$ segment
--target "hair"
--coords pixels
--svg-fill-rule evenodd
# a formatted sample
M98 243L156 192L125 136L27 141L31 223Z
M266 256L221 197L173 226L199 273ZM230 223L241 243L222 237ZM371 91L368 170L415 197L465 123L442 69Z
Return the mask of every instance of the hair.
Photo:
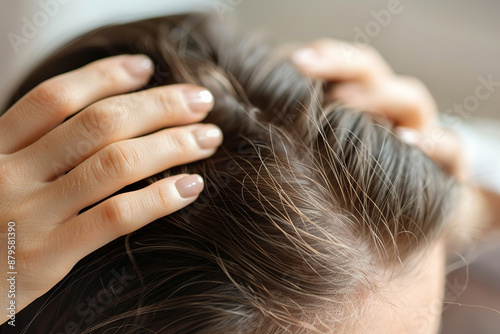
M44 80L101 58L121 54L147 54L156 64L155 74L145 88L178 83L189 83L207 87L215 95L215 107L206 120L219 126L224 134L224 142L213 156L205 160L173 168L124 188L120 193L144 187L160 179L183 172L200 174L205 180L205 189L195 203L112 242L81 260L67 277L42 298L43 302L29 307L36 316L27 330L34 328L39 332L73 331L79 333L299 333L346 332L361 313L366 292L378 289L374 274L378 268L390 268L419 254L441 234L454 203L457 184L419 150L402 142L393 134L391 122L344 106L328 96L329 85L306 77L272 47L223 25L216 19L199 14L157 18L98 29L70 43L48 59L26 79L12 99L11 104Z

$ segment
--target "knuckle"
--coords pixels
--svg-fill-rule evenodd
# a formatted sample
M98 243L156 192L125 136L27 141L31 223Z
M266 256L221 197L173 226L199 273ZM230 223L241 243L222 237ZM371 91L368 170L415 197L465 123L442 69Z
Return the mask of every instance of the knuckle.
M435 107L434 101L432 96L423 82L415 78L411 77L406 77L401 79L401 84L406 87L406 97L409 104L413 105L414 113L419 115L423 122L427 118L431 119L436 112Z
M372 73L377 73L386 67L385 65L385 61L382 57L377 50L370 46L365 46L361 53L360 61L364 66L366 71Z
M365 66L367 71L374 73L385 72L392 72L392 71L383 56L379 52L378 50L369 45L365 45L362 49L361 53L360 62Z
M400 77L401 81L403 82L409 87L413 89L417 92L421 94L427 94L428 90L424 83L420 80L414 77L408 76L402 76L404 77Z
M176 111L182 108L183 106L182 102L179 95L174 92L168 91L170 92L158 92L160 91L154 93L154 100L158 107L166 113L169 117L176 117Z
M34 266L39 265L47 260L44 256L46 247L46 240L42 234L38 233L29 233L29 240L25 239L22 239L16 242L16 250L17 262L23 264L23 269L28 269L28 266Z
M103 170L102 174L106 177L110 177L114 179L126 177L128 175L130 175L137 165L140 159L139 155L137 151L124 145L120 145L112 144L107 147L103 152L100 158L101 164Z
M156 199L152 202L154 203L158 203L163 207L170 207L170 201L171 203L169 190L165 187L156 187L154 194L155 198Z
M111 66L111 67L107 64L97 63L94 68L95 72L99 79L103 81L105 85L114 86L121 86L126 78L125 71L122 66Z
M29 94L34 104L47 108L47 112L54 114L54 116L64 116L69 113L74 111L77 108L75 100L67 85L64 84L58 80L53 79L44 82L38 86Z
M109 200L106 203L103 207L102 211L105 229L110 228L111 231L115 231L119 235L122 230L129 220L130 221L133 214L133 208L131 203L121 197L114 197Z
M193 136L191 132L185 131L176 131L170 135L168 139L169 147L169 152L174 156L185 155L190 152L198 151Z
M82 113L80 117L81 127L87 132L95 135L101 138L119 130L123 124L124 114L123 108L119 105L114 103L98 103L95 105L90 107Z

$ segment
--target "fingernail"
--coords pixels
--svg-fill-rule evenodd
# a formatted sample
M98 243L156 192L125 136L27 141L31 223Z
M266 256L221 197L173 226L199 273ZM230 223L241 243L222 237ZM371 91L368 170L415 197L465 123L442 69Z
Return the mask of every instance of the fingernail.
M188 175L176 181L175 185L177 190L181 197L186 198L194 197L201 193L204 187L204 182L202 177L198 175Z
M319 56L317 52L313 49L309 48L304 48L298 50L292 53L291 60L297 64L313 64L319 60Z
M401 127L396 127L394 131L394 132L400 139L402 141L408 144L416 146L419 146L421 142L422 138L421 134L417 131L409 128Z
M147 76L152 74L153 70L153 64L152 60L148 57L143 55L135 55L127 58L128 59L124 62L124 66L126 67L130 74L136 77L143 78Z
M189 109L193 112L209 112L213 108L213 104L214 98L211 92L205 89L199 88L193 88L191 87L184 90L183 95L187 105Z
M196 138L198 144L200 148L205 149L212 149L218 147L222 142L222 134L221 130L217 127L212 125L206 125L194 130L194 134Z

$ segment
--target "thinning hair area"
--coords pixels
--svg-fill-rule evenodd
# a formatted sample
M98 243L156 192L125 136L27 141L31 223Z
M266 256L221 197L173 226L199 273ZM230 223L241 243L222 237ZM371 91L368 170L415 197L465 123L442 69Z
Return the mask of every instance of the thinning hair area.
M67 277L42 298L44 307L29 308L35 315L30 327L45 333L63 331L69 327L82 333L249 333L348 333L356 322L362 321L366 296L380 288L381 281L375 278L381 270L403 275L412 259L418 257L443 231L456 199L458 184L419 150L399 140L392 132L393 125L385 119L346 107L329 97L330 84L303 76L277 49L203 14L190 14L152 19L98 29L71 42L49 58L27 78L13 98L13 103L35 86L48 78L77 68L97 59L120 54L146 54L155 62L156 70L147 88L178 83L190 83L208 88L215 95L215 107L204 122L216 124L224 131L224 143L213 156L205 160L173 168L124 188L120 192L142 188L162 178L180 173L199 173L205 180L205 189L195 203L112 242L81 260Z

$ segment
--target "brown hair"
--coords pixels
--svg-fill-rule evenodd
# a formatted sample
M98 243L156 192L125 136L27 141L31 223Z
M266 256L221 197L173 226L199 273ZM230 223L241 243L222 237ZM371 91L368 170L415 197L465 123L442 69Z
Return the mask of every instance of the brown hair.
M107 245L83 259L64 280L45 295L43 308L31 306L31 312L39 312L30 327L46 333L53 330L87 333L318 333L348 330L353 313L362 310L364 291L378 288L371 278L375 266L389 267L416 254L441 233L453 200L456 183L418 150L403 143L394 136L388 122L342 106L326 97L327 85L305 77L290 63L277 56L272 48L223 26L215 19L193 14L153 19L99 29L80 38L64 48L40 66L19 90L13 102L45 79L76 68L96 59L123 53L145 53L156 63L156 72L148 86L187 83L205 86L215 94L215 107L206 120L221 127L225 137L223 145L212 158L169 170L125 188L122 192L141 187L167 176L181 172L198 173L206 179L206 188L194 204Z

